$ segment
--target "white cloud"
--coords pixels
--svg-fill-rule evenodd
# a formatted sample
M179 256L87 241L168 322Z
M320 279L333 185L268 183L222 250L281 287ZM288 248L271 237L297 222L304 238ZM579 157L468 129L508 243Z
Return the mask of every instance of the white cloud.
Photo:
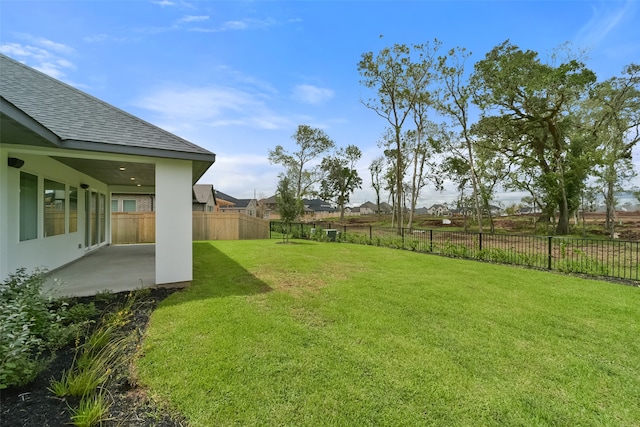
M75 52L75 51L72 47L43 38L37 38L33 41L37 44L47 49L52 50L61 54L71 54Z
M334 95L334 91L330 89L322 88L311 85L304 84L295 86L293 90L292 97L295 100L303 103L317 105L322 104L326 102L331 99Z
M171 6L175 5L177 3L167 0L161 0L159 1L153 1L152 3L162 6L162 7Z
M203 15L196 16L192 15L188 15L183 17L183 18L179 20L179 24L180 23L203 22L209 20L209 16Z
M290 120L272 111L265 103L266 96L262 94L225 86L189 87L180 85L163 88L140 98L134 102L134 105L159 114L166 121L180 124L184 127L189 124L200 126L204 125L212 127L232 125L271 130L290 126Z
M1 52L57 79L62 79L66 74L66 70L72 70L76 68L74 64L68 60L63 58L56 53L41 47L16 43L8 43L0 45L0 52ZM52 46L57 49L68 52L70 48L61 48L62 44L50 43L43 43L47 46ZM46 39L33 39L42 41Z
M237 31L257 29L264 29L276 25L276 21L269 19L260 20L256 19L244 19L242 20L231 20L223 23L218 26L210 27L198 27L190 29L192 31L199 32L212 33L230 31Z
M586 47L593 47L599 44L613 32L624 23L625 19L629 19L634 14L637 4L632 0L628 0L624 3L618 2L605 2L601 7L593 6L591 19L584 25L580 29L575 37L575 41L578 45ZM611 8L612 5L616 6L620 5L622 6Z

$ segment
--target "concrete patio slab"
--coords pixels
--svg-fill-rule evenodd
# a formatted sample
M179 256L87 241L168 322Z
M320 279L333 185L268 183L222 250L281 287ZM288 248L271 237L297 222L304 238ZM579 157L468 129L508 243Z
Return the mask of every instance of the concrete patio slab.
M112 245L99 249L68 265L49 273L44 288L46 290L53 290L56 296L89 296L107 290L114 292L128 291L155 286L156 281L155 274L155 244L135 244L133 245Z

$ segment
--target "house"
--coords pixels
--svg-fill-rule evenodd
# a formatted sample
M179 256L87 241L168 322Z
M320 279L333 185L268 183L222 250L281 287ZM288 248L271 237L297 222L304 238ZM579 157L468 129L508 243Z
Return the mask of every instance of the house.
M425 215L429 214L429 212L428 208L424 207L420 208L416 208L414 212L417 215Z
M155 212L155 194L117 193L111 193L111 212ZM195 184L192 188L192 210L198 212L215 212L219 211L219 205L226 206L232 206L233 204L224 200L218 201L215 197L215 191L212 184Z
M305 211L309 211L311 213L331 213L338 212L338 210L335 206L330 203L318 198L313 199L303 199L303 203L305 207Z
M215 212L219 210L219 206L218 203L223 201L218 201L215 196L215 191L212 184L195 184L193 187L193 193L192 210L198 212ZM229 202L225 202L226 206L231 204Z
M429 215L440 216L447 216L451 213L448 207L444 205L440 204L435 204L426 210Z
M117 193L111 193L111 212L151 212L155 211L155 194Z
M110 243L111 237L111 193L154 195L156 240L155 249L155 284L192 281L192 186L215 161L215 154L8 57L0 54L0 201L0 281L19 268L30 270L38 268L56 269Z
M224 212L234 212L243 213L250 216L257 216L257 207L258 201L255 199L238 199L229 195L216 190L215 193L216 200L220 201L220 210Z
M360 214L362 215L371 215L376 213L377 211L377 205L373 203L368 201L359 206Z

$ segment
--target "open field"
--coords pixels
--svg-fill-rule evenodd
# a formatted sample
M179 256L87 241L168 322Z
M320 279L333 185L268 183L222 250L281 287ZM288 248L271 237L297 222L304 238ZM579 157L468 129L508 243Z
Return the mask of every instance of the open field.
M301 241L287 245L270 240L199 242L194 244L195 275L192 287L169 298L155 311L137 365L139 376L152 392L178 409L194 426L225 425L635 425L640 418L640 341L640 289L561 275L375 247Z
M554 226L542 224L535 225L537 215L511 215L513 216L498 217L494 218L496 232L512 234L553 234ZM617 212L616 230L621 240L640 240L640 211L636 212ZM443 225L441 217L435 217L431 215L417 215L414 220L414 228L456 231L464 230L464 218L460 216L454 216L446 217L453 222L449 225ZM585 217L585 226L587 237L606 238L605 225L605 213L587 213ZM365 215L361 216L351 216L345 217L345 225L360 225L365 226L374 225L387 227L391 225L391 216ZM582 234L583 228L582 218L580 217L577 224L572 218L571 223L573 234L577 236ZM324 218L319 222L338 222L338 216L334 218ZM477 231L477 226L469 221L469 231ZM489 232L488 220L485 218L485 232ZM312 218L306 221L315 222Z

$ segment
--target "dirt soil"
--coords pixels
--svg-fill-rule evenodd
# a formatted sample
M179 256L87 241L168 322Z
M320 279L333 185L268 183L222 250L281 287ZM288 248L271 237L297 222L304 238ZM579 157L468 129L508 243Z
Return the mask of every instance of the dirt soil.
M57 351L55 358L49 366L30 384L0 391L0 426L15 427L54 427L71 425L69 406L77 406L79 400L71 399L67 400L58 398L48 390L51 378L60 379L63 372L71 367L74 357L74 343ZM144 389L125 382L114 388L108 389L108 394L112 400L108 421L102 422L102 426L142 426L174 427L187 425L185 420L155 404L149 397ZM160 301L180 289L162 288L151 290L150 294L139 297L129 327L139 338L137 331L145 330L151 313ZM95 300L95 304L100 312L115 302L105 303ZM129 293L116 294L116 300L124 301ZM80 302L87 303L96 298L85 297L76 299ZM122 357L133 357L129 354Z

